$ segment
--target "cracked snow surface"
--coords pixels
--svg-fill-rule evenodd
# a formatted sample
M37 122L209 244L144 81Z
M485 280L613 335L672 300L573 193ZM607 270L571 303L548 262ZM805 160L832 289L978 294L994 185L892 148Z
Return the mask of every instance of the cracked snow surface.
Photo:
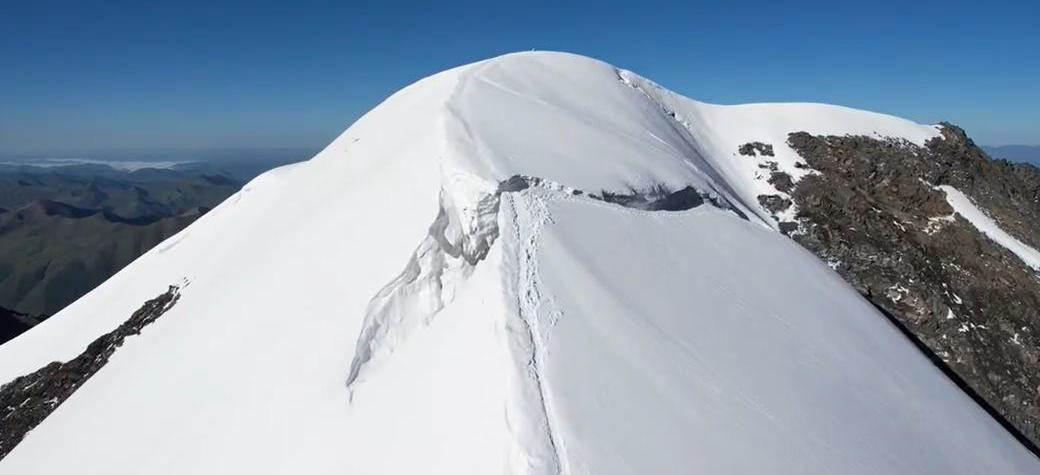
M408 336L431 324L438 313L450 304L498 239L500 222L506 222L510 240L506 256L509 265L502 266L506 301L515 301L515 309L507 313L504 325L510 338L507 344L514 361L513 392L519 398L510 404L510 427L517 432L517 456L532 473L562 473L562 447L548 401L548 383L543 373L546 343L561 313L549 310L549 320L538 318L543 296L539 290L536 253L539 231L549 220L546 201L563 198L574 198L609 204L643 212L672 212L689 210L706 202L744 217L740 212L724 206L690 187L670 192L659 185L643 192L592 194L536 177L516 175L491 187L470 176L456 174L446 181L446 189L441 189L439 211L429 231L409 260L404 271L377 294L369 305L346 383L352 397L362 384L371 367L394 353L396 347L407 343ZM500 216L504 201L507 213Z

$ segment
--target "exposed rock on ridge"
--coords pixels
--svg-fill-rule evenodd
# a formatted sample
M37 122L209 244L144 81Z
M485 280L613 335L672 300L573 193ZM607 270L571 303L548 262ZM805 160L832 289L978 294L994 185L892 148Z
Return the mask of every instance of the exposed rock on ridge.
M793 238L829 264L870 301L894 317L977 394L1036 447L1040 437L1040 277L1018 257L987 237L952 209L938 185L950 185L967 194L1009 233L1032 246L1040 245L1040 175L1034 167L990 160L959 128L944 123L941 136L920 147L902 140L853 136L813 136L804 132L790 134L788 142L816 172L805 176L795 185L791 195L798 210L796 222L783 227ZM762 205L779 206L774 198Z
M107 363L109 359L123 343L126 338L140 333L142 329L160 317L176 303L180 295L178 286L170 286L166 292L147 302L126 321L114 330L96 339L78 356L67 362L54 362L30 374L16 378L0 387L0 407L3 415L0 419L0 461L30 432Z

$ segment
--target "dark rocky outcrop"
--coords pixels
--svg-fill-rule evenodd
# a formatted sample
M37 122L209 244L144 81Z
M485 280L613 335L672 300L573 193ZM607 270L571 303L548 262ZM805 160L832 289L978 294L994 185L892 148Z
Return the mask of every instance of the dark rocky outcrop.
M738 153L741 155L753 157L757 155L766 156L774 156L774 150L772 145L757 141L743 144L738 149Z
M777 161L766 160L758 164L758 167L762 169L766 169L772 172L777 172L779 169Z
M114 330L98 338L88 345L84 352L67 362L53 362L35 372L17 378L0 387L0 459L4 458L24 438L27 433L38 425L92 376L98 372L129 336L139 334L143 328L161 316L175 304L179 297L179 288L171 285L167 291L155 298L146 302L126 321Z
M1034 248L1040 249L1040 169L1028 164L1014 163L1003 160L992 160L958 127L944 123L943 134L945 140L936 140L929 144L931 155L937 162L929 168L931 172L928 178L937 184L948 184L967 194L977 204L991 215L1003 229Z
M784 223L782 230L826 262L930 352L937 363L954 374L974 397L1001 417L1034 452L1040 440L1040 279L1038 273L954 212L936 185L950 185L967 194L1006 231L1029 244L1040 248L1040 174L1035 167L990 160L960 129L945 123L941 136L921 147L903 140L850 136L815 136L802 132L790 134L788 142L814 171L792 186L791 196L798 210L797 223Z
M757 199L761 206L775 215L788 209L792 204L791 200L775 194L769 195L759 195Z
M794 185L792 177L787 173L780 171L772 171L767 181L770 184L774 186L774 188L783 193L789 193Z

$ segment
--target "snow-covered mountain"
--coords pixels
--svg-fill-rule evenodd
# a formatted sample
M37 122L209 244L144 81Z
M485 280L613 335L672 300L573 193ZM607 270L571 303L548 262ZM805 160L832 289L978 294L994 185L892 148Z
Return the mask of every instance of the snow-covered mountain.
M875 113L817 104L710 105L678 96L637 75L595 60L563 53L534 52L508 55L438 73L398 92L363 117L312 160L264 173L214 210L30 332L0 347L0 381L22 401L8 401L2 424L32 429L21 440L5 439L0 474L108 473L310 473L724 474L1039 473L1040 462L927 359L901 332L820 260L777 231L792 206L777 215L758 196L786 193L738 150L755 142L793 181L813 172L786 143L789 132L897 137L918 145L941 134L938 128Z

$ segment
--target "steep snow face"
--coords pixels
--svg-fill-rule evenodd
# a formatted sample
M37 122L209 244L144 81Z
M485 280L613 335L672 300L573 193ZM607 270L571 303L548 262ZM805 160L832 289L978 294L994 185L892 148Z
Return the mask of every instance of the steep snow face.
M782 156L787 132L870 133L927 141L935 130L887 116L822 105L712 106L679 97L631 73L589 58L559 53L522 53L455 68L406 87L359 120L312 160L263 174L226 202L57 315L0 348L0 382L76 356L88 342L117 326L146 300L186 279L177 305L118 349L106 364L0 462L0 473L527 473L685 473L698 468L711 473L1037 473L1038 461L945 378L878 314L810 255L767 228L775 225L754 199L764 188L736 147L748 141L770 141ZM682 207L654 203L677 196Z
M533 312L543 330L541 371L566 473L626 474L637 473L856 473L1029 473L1037 462L905 341L904 337L829 269L791 241L708 206L677 213L638 213L573 197L550 200L546 212L550 225L517 227L534 249L541 298ZM634 243L620 253L621 243Z

